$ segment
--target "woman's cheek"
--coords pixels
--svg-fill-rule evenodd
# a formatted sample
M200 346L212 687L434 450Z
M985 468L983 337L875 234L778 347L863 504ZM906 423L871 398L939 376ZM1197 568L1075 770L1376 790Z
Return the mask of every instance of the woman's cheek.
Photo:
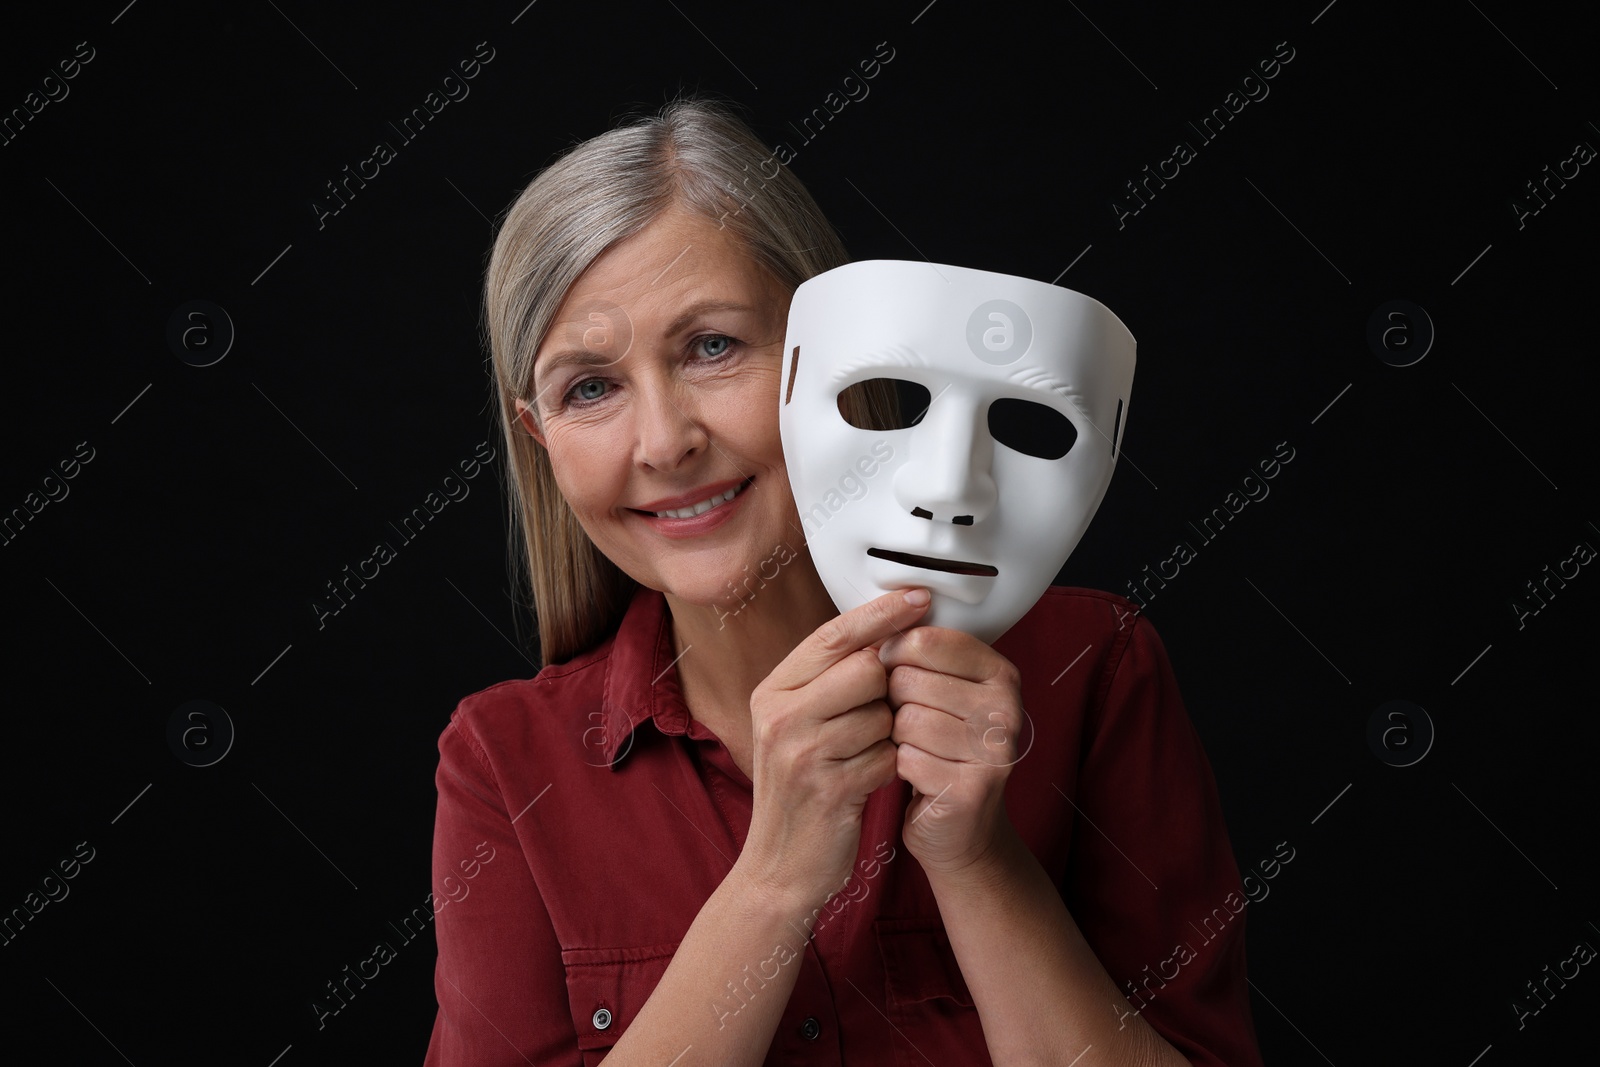
M619 472L625 472L628 458L627 446L615 426L596 425L587 419L562 418L547 423L546 445L559 488L570 501L576 501L615 481Z

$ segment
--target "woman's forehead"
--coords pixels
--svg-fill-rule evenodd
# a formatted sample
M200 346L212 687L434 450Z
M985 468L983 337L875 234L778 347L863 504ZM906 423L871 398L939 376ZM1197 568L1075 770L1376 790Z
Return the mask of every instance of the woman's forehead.
M613 244L584 271L569 293L607 293L617 300L621 294L639 298L680 290L703 278L724 285L737 281L760 282L749 268L757 266L753 251L736 232L682 206L674 206L661 213L641 230Z
M667 337L693 327L696 320L707 315L735 316L769 323L786 315L790 294L756 259L748 247L738 236L698 216L661 217L638 233L610 247L571 286L552 320L536 360L569 348L617 350L618 338Z

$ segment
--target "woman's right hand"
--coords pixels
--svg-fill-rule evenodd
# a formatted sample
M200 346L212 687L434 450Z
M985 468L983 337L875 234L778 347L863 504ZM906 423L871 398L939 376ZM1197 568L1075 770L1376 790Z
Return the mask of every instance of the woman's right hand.
M926 590L892 591L825 623L796 647L752 693L753 773L752 822L737 865L765 891L798 896L799 904L811 908L842 887L851 872L859 846L862 813L869 795L896 778L896 747L890 739L894 716L886 701L888 679L875 646L918 623L929 601L911 602L907 594L927 598Z

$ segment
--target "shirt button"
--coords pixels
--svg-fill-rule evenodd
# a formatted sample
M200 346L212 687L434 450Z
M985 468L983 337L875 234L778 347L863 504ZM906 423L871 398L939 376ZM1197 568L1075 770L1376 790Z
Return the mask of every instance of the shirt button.
M608 1009L602 1008L598 1008L594 1013L592 1017L592 1023L595 1028L602 1031L608 1029L612 1021L612 1016Z
M821 1028L819 1021L814 1017L808 1016L803 1022L800 1027L800 1036L808 1041L814 1041L820 1036Z

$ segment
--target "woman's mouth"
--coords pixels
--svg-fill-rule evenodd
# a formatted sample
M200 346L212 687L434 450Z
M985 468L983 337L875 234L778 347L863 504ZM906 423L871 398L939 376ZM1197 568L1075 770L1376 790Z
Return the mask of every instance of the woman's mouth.
M718 507L743 492L752 480L748 479L723 493L711 497L694 505L673 510L657 512L645 512L658 518L667 519L689 519Z
M747 490L754 482L754 478L748 478L729 489L692 504L682 507L657 511L637 509L630 509L660 535L675 539L698 537L719 528L740 510Z

